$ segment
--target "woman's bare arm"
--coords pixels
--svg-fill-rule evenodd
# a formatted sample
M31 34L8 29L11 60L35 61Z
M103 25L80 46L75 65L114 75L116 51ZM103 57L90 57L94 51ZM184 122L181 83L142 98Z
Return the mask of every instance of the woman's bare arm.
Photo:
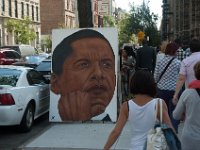
M116 124L114 128L110 134L104 147L104 150L109 150L118 138L124 127L127 121L128 117L128 107L127 103L129 102L124 102L121 107L119 117Z

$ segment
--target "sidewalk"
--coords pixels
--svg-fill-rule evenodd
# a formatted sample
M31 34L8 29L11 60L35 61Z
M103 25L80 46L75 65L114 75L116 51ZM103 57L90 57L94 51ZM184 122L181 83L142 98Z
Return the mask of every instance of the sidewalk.
M29 142L22 146L19 150L73 150L102 150L105 143L107 139L109 134L113 128L115 124L110 122L102 123L104 122L99 122L93 123L95 122L89 123L66 123L68 124L58 123L52 124L52 126L38 137ZM113 146L112 149L119 150L128 150L130 142L130 133L129 124L127 124L124 129L118 140ZM179 134L181 132L183 124L180 124Z
M109 134L113 128L115 124L111 122L104 122L106 123L101 122L93 123L95 122L89 123L66 123L68 124L58 123L52 124L52 126L38 137L27 143L19 148L22 150L63 150L61 149L70 150L74 149L79 150L97 150L101 149L102 150L105 143L107 139ZM126 125L118 141L113 145L112 149L121 150L126 150L129 148L130 132L129 128L127 126L129 125Z

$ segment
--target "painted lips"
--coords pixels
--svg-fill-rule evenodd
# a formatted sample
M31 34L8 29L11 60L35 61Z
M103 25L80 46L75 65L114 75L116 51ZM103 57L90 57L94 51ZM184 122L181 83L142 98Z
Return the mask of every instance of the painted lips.
M101 85L97 85L90 87L88 91L87 92L97 95L101 94L107 91L107 88L105 86Z

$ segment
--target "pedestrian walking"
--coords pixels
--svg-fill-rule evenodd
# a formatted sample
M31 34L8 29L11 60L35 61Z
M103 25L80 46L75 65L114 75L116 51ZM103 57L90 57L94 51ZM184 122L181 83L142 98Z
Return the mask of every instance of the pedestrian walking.
M184 50L183 48L183 44L181 40L181 39L178 38L173 41L179 46L179 47L177 51L177 55L176 53L178 59L181 61L190 55L189 54L189 53Z
M199 150L200 144L200 114L199 116L200 108L200 61L199 61L195 64L194 68L195 76L197 80L192 81L189 85L189 88L184 91L181 96L173 113L174 118L179 119L181 119L182 115L185 114L185 119L182 131L180 138L182 145L182 150Z
M159 52L157 54L156 59L156 63L160 61L160 60L164 58L165 54L166 47L168 43L167 41L162 41L162 43L161 43Z
M123 99L126 99L128 97L129 93L129 76L130 72L128 71L132 68L132 64L128 59L128 55L126 50L125 49L121 49L121 58L122 62L121 67L121 73L122 85L122 89Z
M164 99L167 105L170 117L173 125L177 133L178 131L178 127L179 121L174 119L172 115L172 113L175 107L173 103L172 104L172 100L175 90L176 86L176 82L177 80L181 62L176 58L176 54L178 47L178 45L174 43L169 43L166 48L164 58L157 63L156 66L154 74L155 82L156 80L158 89L157 93L157 97Z
M133 76L130 83L130 88L131 92L134 96L134 98L127 101L122 104L118 120L114 128L110 134L106 143L104 147L104 150L109 150L118 138L124 127L126 123L126 122L130 124L131 130L131 137L130 150L143 150L147 139L147 134L150 129L154 127L155 124L157 119L159 120L159 114L160 112L158 111L156 116L156 106L158 99L154 98L156 94L156 84L152 74L148 71L144 70L138 70ZM172 128L173 128L168 113L168 109L163 99L163 104L163 117L163 122L170 126ZM160 110L159 105L158 106L158 110Z
M155 50L152 48L148 46L147 41L145 38L142 43L143 45L142 47L137 50L136 59L136 71L139 70L143 69L144 70L148 70L153 74L155 68L156 62L156 50Z
M176 89L173 98L173 102L175 105L178 101L178 99L179 93L183 85L185 84L185 88L188 88L188 84L192 81L196 79L195 77L193 68L196 63L200 60L200 41L197 39L193 39L190 44L190 51L193 53L188 57L187 57L181 62L181 66L178 79L176 83Z

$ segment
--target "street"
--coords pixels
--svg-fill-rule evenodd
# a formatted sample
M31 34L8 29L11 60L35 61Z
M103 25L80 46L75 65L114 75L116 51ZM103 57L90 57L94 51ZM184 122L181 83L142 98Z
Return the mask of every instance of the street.
M0 127L0 150L11 150L19 148L21 146L26 143L33 138L37 137L39 135L50 127L50 124L48 120L49 115L48 113L44 115L36 120L35 121L33 127L31 131L27 133L20 133L17 129L16 127Z

